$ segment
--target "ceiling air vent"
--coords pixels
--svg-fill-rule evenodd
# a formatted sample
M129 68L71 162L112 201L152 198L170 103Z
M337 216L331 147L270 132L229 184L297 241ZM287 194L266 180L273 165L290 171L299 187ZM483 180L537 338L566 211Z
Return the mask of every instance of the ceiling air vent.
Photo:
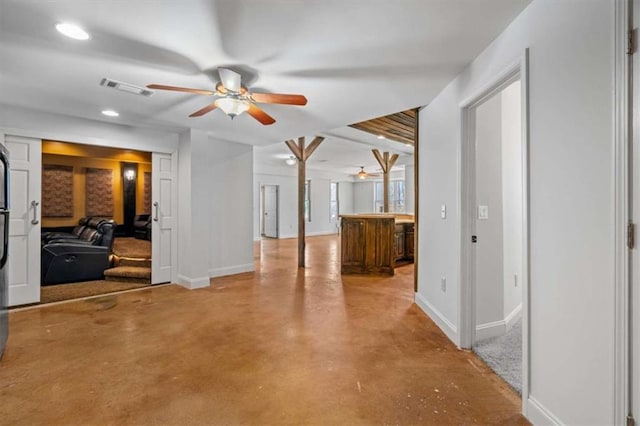
M145 88L126 83L121 82L104 78L100 81L100 85L106 87L115 89L129 93L148 97L152 95L154 92Z

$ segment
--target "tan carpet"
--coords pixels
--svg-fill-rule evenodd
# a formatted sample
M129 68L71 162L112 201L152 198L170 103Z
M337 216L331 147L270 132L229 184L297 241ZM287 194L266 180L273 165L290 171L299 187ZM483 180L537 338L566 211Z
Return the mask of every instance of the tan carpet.
M92 281L76 283L62 284L41 287L41 303L47 303L98 295L110 293L119 291L147 287L151 284L146 284L123 282L100 280Z
M146 240L142 240L130 237L123 238L115 238L114 241L112 250L115 255L121 257L147 259L151 259L151 242Z

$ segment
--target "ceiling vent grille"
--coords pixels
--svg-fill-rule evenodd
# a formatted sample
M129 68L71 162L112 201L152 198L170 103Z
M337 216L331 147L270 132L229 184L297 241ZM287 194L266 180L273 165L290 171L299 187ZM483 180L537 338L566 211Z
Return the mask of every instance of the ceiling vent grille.
M121 82L104 78L100 81L100 85L106 87L115 89L132 94L139 95L147 97L152 96L154 92L145 88L126 83Z

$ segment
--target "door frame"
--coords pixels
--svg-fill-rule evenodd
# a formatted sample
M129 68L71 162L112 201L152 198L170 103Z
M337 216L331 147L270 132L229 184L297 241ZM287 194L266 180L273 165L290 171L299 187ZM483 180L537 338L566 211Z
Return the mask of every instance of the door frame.
M471 245L471 236L475 234L475 198L475 164L475 109L480 105L515 81L521 81L522 177L522 245L522 332L523 336L522 357L523 372L522 383L522 408L525 415L529 391L529 363L530 357L529 326L529 280L530 276L529 261L529 105L528 96L529 84L528 80L529 52L526 48L522 55L479 89L475 94L465 100L459 105L460 121L460 135L458 149L458 189L460 210L459 219L459 259L460 289L458 303L459 344L461 348L471 348L475 337L476 290L475 285L475 255Z
M639 220L637 216L640 212L640 196L639 185L634 185L640 166L640 123L631 117L637 117L637 110L640 106L640 90L634 87L633 81L640 81L640 63L637 51L632 55L628 54L630 32L639 22L634 22L634 15L638 12L633 10L633 5L639 5L639 0L623 0L614 2L614 57L613 138L614 162L613 166L614 180L614 237L613 241L614 265L614 363L613 404L614 414L613 423L617 425L627 424L627 416L632 415L634 392L640 392L640 387L633 388L632 374L637 378L638 374L633 365L633 313L639 314L640 308L637 304L633 306L632 283L638 280L638 271L640 271L640 253L628 247L628 225ZM636 349L640 342L635 342ZM635 336L640 335L636 329Z
M272 238L278 239L279 237L279 190L279 185L271 184L261 184L260 187L261 202L260 205L260 231L261 229L260 235L261 237ZM272 186L276 188L276 233L275 237L265 236L265 230L266 226L265 225L264 214L266 210L266 206L265 187Z

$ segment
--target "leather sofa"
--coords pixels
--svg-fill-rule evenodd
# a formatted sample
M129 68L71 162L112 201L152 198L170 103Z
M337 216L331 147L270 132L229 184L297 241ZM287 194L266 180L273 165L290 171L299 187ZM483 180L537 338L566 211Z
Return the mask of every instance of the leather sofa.
M50 235L43 237L41 253L41 285L47 285L104 279L104 271L110 267L110 257L116 225L113 220L98 218L87 218L84 228L80 231L79 235L65 234Z

